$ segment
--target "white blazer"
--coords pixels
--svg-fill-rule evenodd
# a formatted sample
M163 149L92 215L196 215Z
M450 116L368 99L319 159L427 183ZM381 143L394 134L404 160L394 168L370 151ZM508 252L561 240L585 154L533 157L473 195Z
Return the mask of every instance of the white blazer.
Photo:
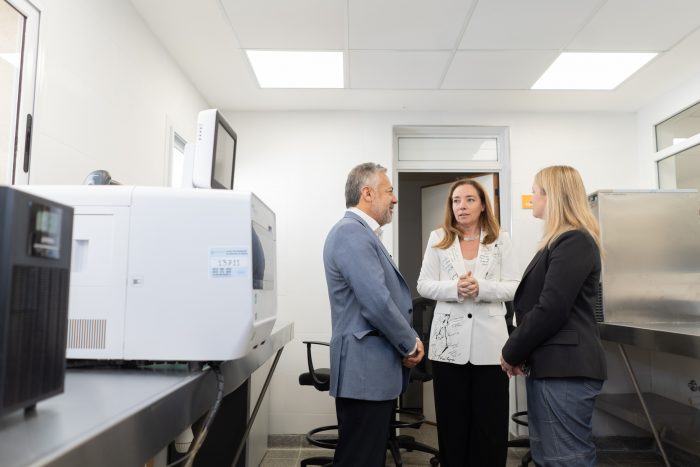
M476 299L458 297L457 289L458 277L467 273L457 237L448 249L434 248L444 238L444 232L442 228L431 232L418 280L417 289L421 296L438 301L432 322L428 359L458 364L491 365L500 364L501 350L508 337L507 328L504 317L506 312L503 302L512 300L520 280L508 233L501 231L497 241L488 245L480 244L473 273L479 284L479 293ZM482 229L480 242L484 240L485 233Z

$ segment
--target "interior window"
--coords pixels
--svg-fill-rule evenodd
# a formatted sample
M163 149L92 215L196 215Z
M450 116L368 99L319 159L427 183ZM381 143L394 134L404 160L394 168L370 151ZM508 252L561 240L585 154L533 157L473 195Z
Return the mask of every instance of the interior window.
M656 140L656 150L659 151L665 148L679 143L695 135L700 134L700 102L699 102L655 126Z
M659 183L659 189L696 189L700 190L700 145L696 145L670 156L665 158L657 162Z

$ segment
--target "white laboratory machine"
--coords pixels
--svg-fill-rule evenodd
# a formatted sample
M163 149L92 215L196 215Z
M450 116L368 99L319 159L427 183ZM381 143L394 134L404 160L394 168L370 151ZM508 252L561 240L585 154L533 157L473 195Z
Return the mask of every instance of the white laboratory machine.
M274 213L252 193L217 190L182 189L134 186L26 186L21 189L74 207L72 258L70 286L67 357L75 359L158 361L224 361L242 357L268 338L276 318L276 230Z

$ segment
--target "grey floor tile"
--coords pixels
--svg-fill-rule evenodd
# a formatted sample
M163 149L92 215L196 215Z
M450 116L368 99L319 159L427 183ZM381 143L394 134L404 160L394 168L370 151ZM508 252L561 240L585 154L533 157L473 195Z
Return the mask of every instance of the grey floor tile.
M300 448L302 444L302 440L305 439L303 435L294 434L290 435L268 435L268 446L273 449L280 448Z
M299 464L298 458L290 459L274 459L276 458L268 459L266 455L259 467L297 467Z
M411 464L417 464L425 466L430 464L430 460L433 456L429 454L415 451L411 452L402 451L401 453L402 465ZM392 466L396 465L392 456L389 453L387 456L387 466Z
M260 467L298 467L301 460L309 457L324 456L332 457L333 450L307 447L303 440L303 435L279 435L270 437L270 447ZM660 467L664 465L659 454L650 450L599 450L598 467ZM417 440L430 446L437 447L437 435L436 426L425 424L420 430L414 429L402 429L400 434L413 436ZM402 458L404 467L430 466L431 455L420 452L408 452L402 451ZM507 467L520 467L522 457L529 451L524 448L510 448L508 454ZM394 466L393 460L388 453L387 458L387 466Z
M283 448L281 449L268 449L265 458L278 459L298 459L300 450L297 448Z

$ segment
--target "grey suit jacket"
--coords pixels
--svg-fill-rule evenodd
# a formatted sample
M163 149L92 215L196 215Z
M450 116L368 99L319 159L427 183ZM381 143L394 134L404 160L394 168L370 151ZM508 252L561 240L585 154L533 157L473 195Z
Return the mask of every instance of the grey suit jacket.
M409 288L382 243L362 219L348 211L345 216L332 228L326 240L323 254L332 318L330 396L366 400L389 400L397 398L405 389L408 382L409 370L402 365L402 359L415 348L417 333L411 328L412 302Z

